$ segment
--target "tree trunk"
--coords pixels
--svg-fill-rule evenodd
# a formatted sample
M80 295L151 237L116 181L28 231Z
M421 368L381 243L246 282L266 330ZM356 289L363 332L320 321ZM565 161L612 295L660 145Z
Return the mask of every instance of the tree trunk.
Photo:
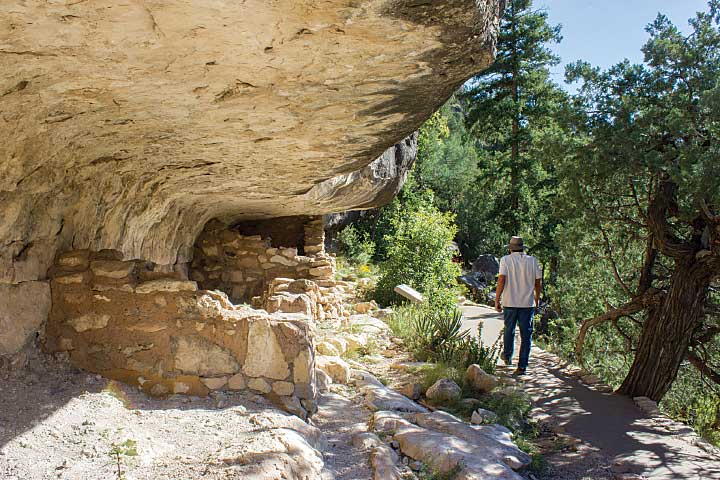
M670 388L685 357L694 331L702 320L710 281L706 266L695 261L694 257L677 260L670 288L659 306L647 310L648 317L645 322L633 363L625 379L618 392L632 397L645 396L656 401L660 401Z

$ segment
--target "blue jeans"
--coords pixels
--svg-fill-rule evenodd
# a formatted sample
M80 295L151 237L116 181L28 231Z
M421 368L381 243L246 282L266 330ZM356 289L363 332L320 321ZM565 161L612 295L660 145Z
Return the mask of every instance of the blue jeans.
M518 368L525 369L528 365L532 339L533 327L534 307L523 308L509 307L503 307L504 323L505 327L504 336L504 350L503 355L505 359L512 359L514 349L515 331L517 325L519 325L521 340Z

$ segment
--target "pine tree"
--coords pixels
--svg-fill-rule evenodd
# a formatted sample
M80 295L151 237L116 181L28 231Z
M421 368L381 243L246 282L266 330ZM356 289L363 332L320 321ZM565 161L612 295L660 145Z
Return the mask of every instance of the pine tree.
M471 80L463 97L468 111L467 124L479 143L480 170L472 199L477 205L466 205L466 212L476 212L476 218L471 223L483 230L472 232L476 236L484 236L485 245L498 253L509 235L522 234L535 246L534 251L545 257L554 255L553 231L556 220L551 213L550 200L555 182L549 153L544 147L546 138L559 133L555 117L565 103L566 95L551 81L549 69L559 63L559 58L548 49L548 44L561 41L560 26L549 26L546 12L533 9L532 0L510 0L504 14L498 40L496 61L491 67Z

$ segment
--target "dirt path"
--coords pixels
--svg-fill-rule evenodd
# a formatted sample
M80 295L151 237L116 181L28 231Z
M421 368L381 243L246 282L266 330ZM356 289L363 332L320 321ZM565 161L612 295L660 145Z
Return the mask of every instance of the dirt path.
M336 393L324 393L320 399L318 412L312 418L313 422L327 437L327 448L323 453L325 463L322 480L372 480L373 473L369 464L368 451L352 446L352 436L357 433L367 431L368 427L367 422L371 414L369 410L359 403L359 399L352 398L352 393L343 391L344 395L340 395Z
M529 393L535 405L553 418L554 423L564 432L583 441L578 454L560 454L548 457L549 467L548 478L576 479L629 478L632 474L653 479L720 479L720 459L715 451L707 450L687 426L659 417L651 417L636 406L631 399L584 384L579 378L568 373L567 365L558 357L533 347L528 375L522 378L525 390ZM502 316L488 307L463 307L465 328L476 334L478 323L483 322L483 342L493 343L502 329Z

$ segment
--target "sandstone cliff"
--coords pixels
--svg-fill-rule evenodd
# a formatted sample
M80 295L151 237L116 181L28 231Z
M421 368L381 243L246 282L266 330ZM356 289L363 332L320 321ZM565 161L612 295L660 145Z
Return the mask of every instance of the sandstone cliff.
M274 0L224 1L136 0L119 4L110 0L78 1L9 0L0 7L0 355L16 352L43 322L51 303L46 273L58 253L72 249L117 250L127 259L144 259L166 267L191 261L195 238L209 220L217 218L227 222L302 214L317 215L355 208L368 208L388 200L404 175L396 163L371 163L413 132L467 78L491 62L501 0Z

